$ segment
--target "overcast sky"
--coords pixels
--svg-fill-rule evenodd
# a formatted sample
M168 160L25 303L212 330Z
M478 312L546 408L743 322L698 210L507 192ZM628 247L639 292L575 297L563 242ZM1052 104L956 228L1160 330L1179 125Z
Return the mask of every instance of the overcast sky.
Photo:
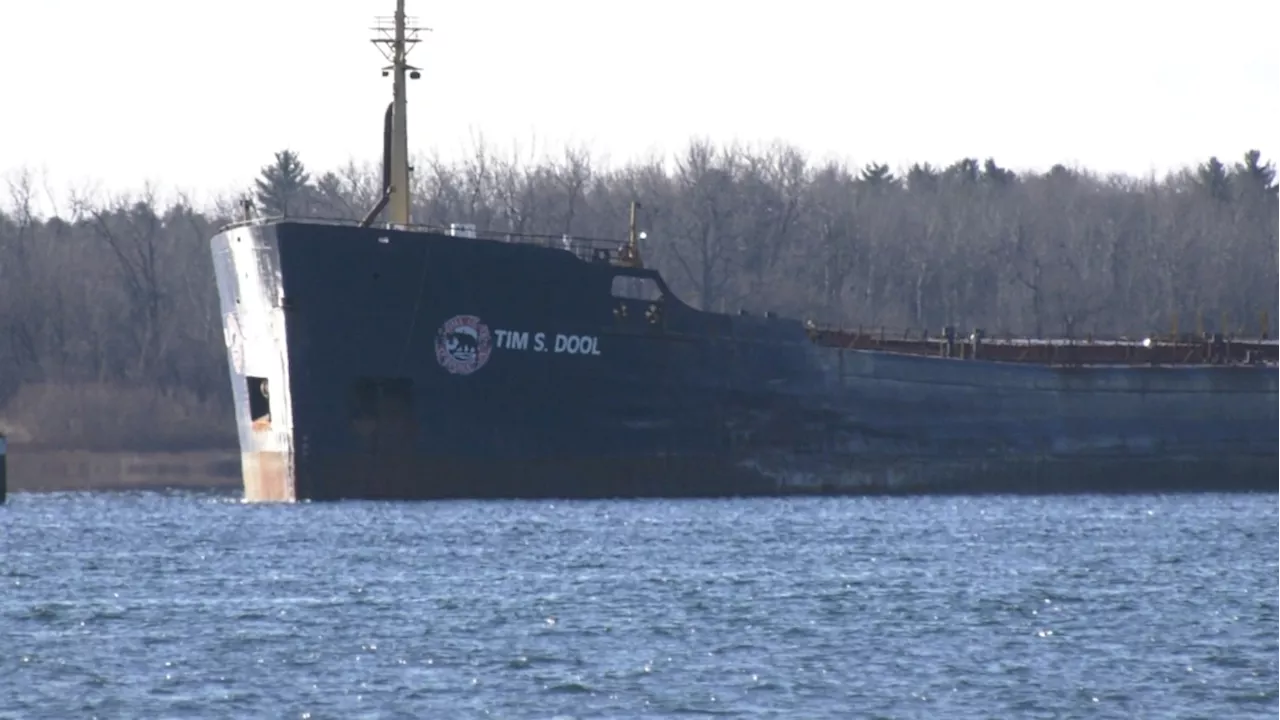
M694 135L721 141L788 141L813 155L902 166L919 160L945 165L963 156L988 157L1015 169L1044 168L1059 162L1138 175L1193 164L1213 154L1234 160L1252 146L1274 158L1280 105L1280 69L1275 42L1280 1L1217 0L1213 2L828 0L757 1L409 0L409 13L433 29L409 58L425 72L409 89L411 150L457 156L479 132L492 144L554 149L580 142L616 163L652 151L674 153ZM313 170L377 157L390 82L379 75L383 59L369 41L373 16L391 14L394 0L0 0L0 177L24 167L46 174L53 186L82 185L128 190L148 180L206 197L245 185L275 150L291 146Z

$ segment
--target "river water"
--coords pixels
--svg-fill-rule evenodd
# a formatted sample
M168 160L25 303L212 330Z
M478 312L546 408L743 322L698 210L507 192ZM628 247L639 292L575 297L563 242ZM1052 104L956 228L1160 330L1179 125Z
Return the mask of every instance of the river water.
M695 716L806 718L1275 718L1278 712L1278 507L1276 495L575 502L476 502L247 505L227 495L142 493L17 494L0 511L0 718L627 718Z

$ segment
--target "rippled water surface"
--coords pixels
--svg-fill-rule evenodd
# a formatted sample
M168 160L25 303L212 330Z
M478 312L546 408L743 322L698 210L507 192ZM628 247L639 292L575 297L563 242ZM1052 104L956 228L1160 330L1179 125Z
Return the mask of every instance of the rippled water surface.
M1275 718L1277 714L1278 513L1276 495L937 499L851 499L637 502L246 505L226 496L139 494L17 495L0 510L0 718L118 718L667 717L694 714L757 717L1047 718L1084 717Z

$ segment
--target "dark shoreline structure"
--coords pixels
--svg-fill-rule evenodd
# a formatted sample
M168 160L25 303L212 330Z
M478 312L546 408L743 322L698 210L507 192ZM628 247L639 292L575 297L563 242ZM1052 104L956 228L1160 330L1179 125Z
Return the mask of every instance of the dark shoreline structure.
M633 204L631 234L626 242L476 232L474 226L410 227L405 110L406 46L416 40L399 1L393 24L382 27L395 88L384 131L384 197L362 222L249 218L216 234L212 249L236 410L246 500L665 497L819 494L1271 491L1279 485L1276 342L1228 338L1052 341L986 338L979 332L914 338L820 329L800 320L697 311L675 296L658 273L641 263Z

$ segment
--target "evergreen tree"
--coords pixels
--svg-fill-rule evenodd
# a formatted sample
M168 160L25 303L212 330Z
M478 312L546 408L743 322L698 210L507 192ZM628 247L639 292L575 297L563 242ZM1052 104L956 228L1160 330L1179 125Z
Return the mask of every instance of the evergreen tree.
M907 173L906 182L908 190L912 192L930 192L937 189L940 172L928 163L910 165Z
M1196 173L1196 182L1202 188L1213 198L1221 202L1228 202L1231 198L1230 178L1223 163L1216 156L1210 158L1208 162L1200 165Z
M1068 168L1061 164L1054 164L1045 176L1052 181L1064 184L1070 182L1072 182L1079 179L1079 174L1075 171Z
M274 153L275 159L274 163L263 167L259 177L255 181L257 200L263 215L294 216L305 214L311 194L310 177L296 153L288 149Z
M886 188L896 183L896 179L891 173L888 165L884 164L870 163L861 171L859 181L872 188Z
M999 167L996 163L993 158L988 158L985 162L983 168L983 181L994 187L1003 187L1012 184L1017 178L1016 174L1012 171Z
M966 184L976 183L981 175L980 168L977 160L973 158L964 158L954 163L945 170L943 175L948 178L957 180L961 183Z
M1261 163L1261 155L1259 150L1250 150L1244 154L1244 163L1237 163L1233 173L1239 178L1242 186L1265 192L1276 194L1279 187L1275 184L1276 172L1272 162Z

